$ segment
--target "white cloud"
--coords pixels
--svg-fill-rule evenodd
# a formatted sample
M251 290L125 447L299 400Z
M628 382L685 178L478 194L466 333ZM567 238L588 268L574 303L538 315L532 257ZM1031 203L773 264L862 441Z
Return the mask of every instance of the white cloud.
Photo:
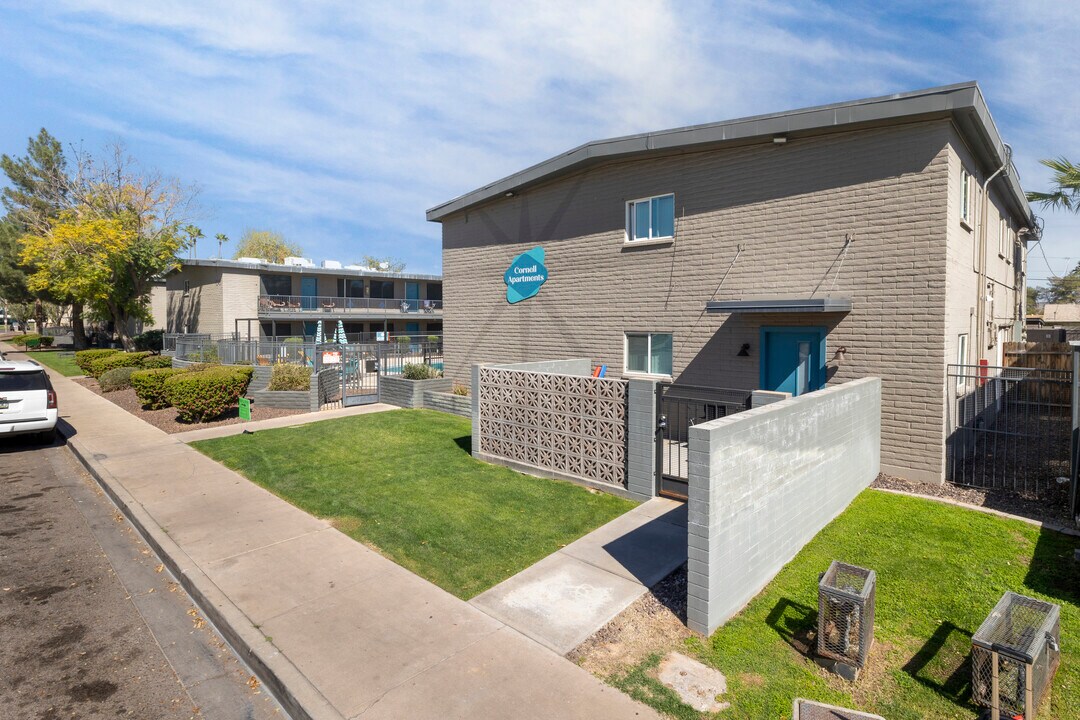
M1027 186L1040 186L1035 157L1073 152L1077 129L1066 114L1044 110L1076 102L1076 89L1067 86L1069 73L1047 70L1075 38L1075 12L1065 4L1041 6L1030 15L1002 2L989 10L935 9L915 27L897 22L893 5L850 11L822 3L733 1L639 2L398 3L184 2L65 0L32 13L13 5L0 29L0 56L37 78L61 102L69 101L105 132L130 135L206 188L204 199L231 213L222 223L259 224L256 214L303 229L328 225L370 243L393 245L395 235L414 245L396 253L432 259L439 228L424 221L424 209L591 139L736 117L974 78L982 80L998 123L1016 148ZM325 244L325 254L342 254L348 238L321 238L311 229L310 247ZM1046 136L1061 140L1061 147L1047 150Z

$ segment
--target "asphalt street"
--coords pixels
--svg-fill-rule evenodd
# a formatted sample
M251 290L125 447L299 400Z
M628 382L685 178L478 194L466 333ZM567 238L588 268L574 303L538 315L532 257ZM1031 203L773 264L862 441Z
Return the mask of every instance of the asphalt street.
M48 720L64 718L100 718L261 720L287 717L202 616L184 591L84 469L59 441L50 447L36 446L19 439L0 438L0 718L7 720Z

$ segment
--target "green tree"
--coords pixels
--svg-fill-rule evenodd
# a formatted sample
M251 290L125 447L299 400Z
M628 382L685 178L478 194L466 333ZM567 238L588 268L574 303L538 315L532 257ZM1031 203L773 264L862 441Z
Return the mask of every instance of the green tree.
M28 140L27 155L21 158L13 158L5 154L0 159L0 167L8 178L9 185L0 191L0 200L7 212L3 222L6 227L0 230L0 293L10 300L33 303L38 327L44 327L46 315L42 301L72 306L72 324L75 347L80 349L86 346L82 304L75 298L59 295L53 287L32 292L27 285L27 278L32 269L24 266L20 260L20 249L13 239L26 233L45 233L62 211L71 206L69 167L61 143L43 128L37 136Z
M1080 262L1064 277L1050 278L1048 288L1039 290L1039 299L1045 304L1071 304L1080 303Z
M1038 203L1048 209L1062 208L1069 211L1080 213L1080 166L1075 165L1063 157L1055 159L1046 159L1039 161L1053 171L1053 189L1048 192L1028 192L1027 197L1029 201Z
M1040 289L1033 286L1026 286L1026 304L1027 312L1030 314L1037 312L1041 304L1040 301Z
M125 349L133 347L129 326L129 319L150 320L149 295L154 280L180 265L176 255L197 237L197 229L186 222L196 193L173 180L140 170L118 145L102 161L80 154L77 158L77 170L69 187L71 207L61 212L44 231L27 232L20 240L23 248L21 260L35 269L27 280L31 291L50 287L89 305L96 313L110 318Z
M283 263L285 258L289 256L301 256L302 250L298 245L288 242L282 234L274 231L247 229L243 234L234 253L233 258L248 257L261 258L273 263Z
M402 260L387 256L382 258L370 255L364 255L357 264L365 268L378 271L396 273L400 273L404 271L406 263Z

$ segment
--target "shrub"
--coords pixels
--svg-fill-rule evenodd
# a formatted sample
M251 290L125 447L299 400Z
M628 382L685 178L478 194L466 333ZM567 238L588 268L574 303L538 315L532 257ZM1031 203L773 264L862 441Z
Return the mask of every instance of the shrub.
M150 330L137 335L132 338L136 351L147 351L160 352L163 347L163 340L164 330Z
M76 352L74 357L77 365L82 370L84 374L90 375L92 370L92 363L98 359L111 355L120 353L122 351L115 349L90 349Z
M236 404L239 398L245 391L253 372L251 367L222 366L200 371L179 373L165 380L165 395L168 402L177 408L179 418L184 421L193 422L202 422L219 416Z
M50 336L40 336L38 339L38 346L42 348L48 348L52 346L54 342L54 337Z
M406 363L403 368L402 375L403 379L416 380L422 380L431 379L439 377L438 371L428 365L417 363Z
M169 378L189 371L188 369L159 368L136 370L130 375L130 382L143 406L149 409L161 409L169 406L165 391L165 381Z
M197 362L211 365L215 365L220 363L217 345L205 345L199 350L190 353L188 359Z
M92 362L90 366L90 373L93 377L100 378L102 374L110 370L123 367L140 367L141 362L152 354L147 352L135 353L122 352L100 357Z
M145 369L149 369L172 368L172 357L161 355L151 355L144 358L141 362L139 367Z
M53 344L54 338L50 336L44 336L34 333L27 333L14 336L8 340L14 344L21 344L28 348L49 347Z
M131 387L131 378L132 374L137 368L129 366L112 369L102 374L99 380L99 385L103 393L111 392L124 389Z
M406 346L410 344L411 340L409 336L399 336L394 339L396 343L400 346Z
M469 387L465 385L461 384L455 383L452 389L452 394L460 396L469 396Z
M428 336L427 337L427 341L432 344L438 344L439 340L440 340L440 336L436 335L430 335Z
M271 370L271 376L268 389L274 391L305 391L310 389L310 369L305 366L285 363L276 363Z

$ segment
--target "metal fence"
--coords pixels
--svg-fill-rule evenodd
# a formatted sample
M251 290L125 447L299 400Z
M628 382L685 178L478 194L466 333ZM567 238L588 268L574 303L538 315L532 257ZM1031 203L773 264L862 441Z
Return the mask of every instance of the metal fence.
M999 488L1053 500L1063 500L1069 489L1072 400L1072 371L972 365L949 365L948 370L948 415L950 432L947 440L946 479L954 483L985 488Z
M687 497L688 469L688 448L689 428L695 425L746 410L750 407L751 392L746 390L661 383L657 387L658 414L661 430L658 436L659 485L661 494L683 498Z
M323 312L391 312L433 314L442 310L443 300L429 300L406 298L362 298L323 296L285 295L261 295L258 300L260 313L284 312L288 313L312 311Z

